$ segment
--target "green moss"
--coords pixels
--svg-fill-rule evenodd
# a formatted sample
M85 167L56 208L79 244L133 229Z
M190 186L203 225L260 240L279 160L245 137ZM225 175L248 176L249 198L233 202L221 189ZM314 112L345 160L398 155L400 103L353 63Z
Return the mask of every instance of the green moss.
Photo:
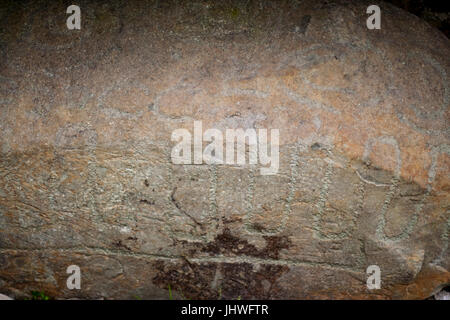
M50 297L46 295L43 291L31 291L31 298L27 298L24 300L50 300Z
M170 284L168 285L169 295L169 300L173 300L173 298Z
M231 18L236 19L239 17L240 13L239 9L234 7L232 8L231 8L230 12Z

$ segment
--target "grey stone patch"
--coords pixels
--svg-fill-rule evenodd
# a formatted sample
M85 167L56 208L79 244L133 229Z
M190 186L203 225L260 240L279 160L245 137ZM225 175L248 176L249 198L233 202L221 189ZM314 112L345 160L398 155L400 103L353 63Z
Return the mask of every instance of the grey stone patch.
M10 297L3 294L0 294L0 300L15 300L11 298Z
M437 300L450 300L450 291L448 291L444 289L434 295L434 298Z

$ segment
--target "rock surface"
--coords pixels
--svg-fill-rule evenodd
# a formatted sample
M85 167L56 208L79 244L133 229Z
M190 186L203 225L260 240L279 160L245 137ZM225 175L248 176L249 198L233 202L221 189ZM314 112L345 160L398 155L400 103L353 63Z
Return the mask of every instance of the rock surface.
M13 299L5 295L1 294L0 295L0 300L13 300Z
M450 292L447 290L441 290L441 291L435 294L434 297L435 300L450 300Z
M60 298L168 298L169 285L176 298L202 298L317 299L321 298L424 299L450 281L449 228L449 104L450 46L448 38L414 16L381 1L382 30L367 30L367 1L280 1L276 2L182 1L177 3L128 1L81 3L82 30L66 30L66 8L60 1L2 2L0 12L0 291L16 298L26 297L32 289ZM261 176L257 166L172 165L171 161L171 131L180 128L192 129L194 119L203 121L203 128L280 128L280 168L277 175ZM381 270L381 290L368 290L366 267L377 264ZM66 284L68 265L81 267L81 290L68 290Z

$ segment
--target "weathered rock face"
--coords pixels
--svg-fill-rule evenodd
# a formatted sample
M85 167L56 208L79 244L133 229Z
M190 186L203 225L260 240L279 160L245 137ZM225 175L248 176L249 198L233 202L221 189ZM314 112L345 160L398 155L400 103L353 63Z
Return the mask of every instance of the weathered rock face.
M449 104L450 40L414 16L381 2L382 30L368 30L366 25L368 1L312 1L280 2L214 2L148 3L128 1L81 3L82 30L66 30L66 7L58 1L2 4L0 45L1 131L0 182L0 292L19 298L36 289L54 297L115 298L167 298L169 285L178 297L199 298L426 298L450 281L449 230ZM202 121L203 128L280 128L280 167L277 175L260 175L258 165L178 165L171 163L171 132L182 127L192 130L194 120ZM66 284L68 265L81 267L81 290L68 290ZM380 290L367 290L367 266L380 266L382 283Z

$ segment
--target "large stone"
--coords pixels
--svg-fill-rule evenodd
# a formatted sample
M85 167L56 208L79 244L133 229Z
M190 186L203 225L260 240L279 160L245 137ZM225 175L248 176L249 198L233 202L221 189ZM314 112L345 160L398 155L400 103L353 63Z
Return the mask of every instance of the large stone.
M366 8L374 1L311 1L272 2L182 1L177 3L128 1L82 3L82 30L66 29L66 7L60 2L2 2L0 14L0 118L0 291L19 299L35 290L57 298L168 298L169 285L175 297L200 298L427 298L450 281L449 230L449 103L450 47L448 38L416 17L381 1L381 30L368 30ZM257 128L280 129L280 167L277 175L260 175L258 165L176 165L171 162L171 132L182 127L192 131L194 120L202 121L204 128ZM381 268L381 290L368 290L366 268L372 264ZM81 290L69 290L66 285L68 265L81 267Z

